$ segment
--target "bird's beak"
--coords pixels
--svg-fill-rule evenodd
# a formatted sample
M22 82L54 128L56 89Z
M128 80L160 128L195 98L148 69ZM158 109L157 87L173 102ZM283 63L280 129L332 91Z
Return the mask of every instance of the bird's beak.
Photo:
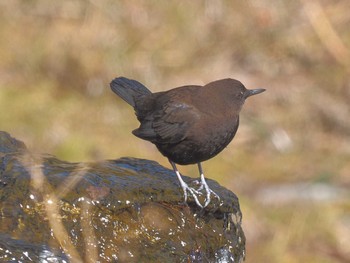
M265 89L253 89L251 90L247 90L245 93L245 98L249 97L253 95L259 94L265 91Z

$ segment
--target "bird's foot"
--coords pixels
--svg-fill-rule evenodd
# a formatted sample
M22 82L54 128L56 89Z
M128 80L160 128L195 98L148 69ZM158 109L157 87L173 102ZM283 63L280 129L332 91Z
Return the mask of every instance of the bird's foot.
M201 194L203 194L199 191L205 190L206 194L205 205L204 203L203 208L210 204L211 199L211 195L215 196L218 200L219 202L220 200L220 196L215 192L211 189L209 187L204 178L202 177L201 181L196 180L198 181L195 182L200 185L200 186L197 190L195 190Z
M218 194L217 194L212 190L208 187L206 190L207 195L206 196L206 201L204 207L205 207L210 203L211 199L211 195L215 196L218 200L219 202L220 200L220 198Z
M172 166L174 171L178 178L180 184L183 190L184 194L184 203L186 203L187 202L188 192L191 194L194 199L196 203L200 208L204 208L204 207L200 202L198 198L198 196L202 194L202 193L197 190L193 188L188 186L188 184L184 182L181 176L181 175L177 169L175 163L170 160L169 160Z
M198 206L202 208L206 207L204 206L199 202L198 195L201 195L201 192L193 188L188 186L185 182L180 182L184 193L184 200L185 204L187 202L188 192L189 192L195 201Z

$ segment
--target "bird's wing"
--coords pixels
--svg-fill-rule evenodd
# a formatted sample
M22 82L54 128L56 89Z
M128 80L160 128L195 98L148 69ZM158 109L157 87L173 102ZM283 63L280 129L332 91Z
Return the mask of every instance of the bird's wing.
M170 100L165 103L160 103L160 107L156 110L144 117L141 121L141 126L137 129L133 131L133 134L143 139L148 140L154 143L176 143L182 140L186 137L188 129L192 126L199 117L198 110L194 107L190 106L184 102L172 101Z

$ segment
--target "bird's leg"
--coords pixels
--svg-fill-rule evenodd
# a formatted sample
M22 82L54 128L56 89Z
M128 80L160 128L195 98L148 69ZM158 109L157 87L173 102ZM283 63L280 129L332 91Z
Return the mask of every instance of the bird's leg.
M189 187L183 180L180 173L179 172L176 167L175 163L169 160L173 168L173 169L177 176L184 193L184 200L186 203L187 199L187 192L188 190L193 197L196 203L199 207L203 208L203 206L199 201L197 195L199 192L193 188Z
M202 190L204 188L206 192L206 201L203 207L205 207L210 203L211 199L211 194L212 194L218 198L220 201L220 198L218 194L217 194L212 190L211 190L206 182L202 168L200 161L198 164L198 167L200 175L201 181L201 185L198 191Z

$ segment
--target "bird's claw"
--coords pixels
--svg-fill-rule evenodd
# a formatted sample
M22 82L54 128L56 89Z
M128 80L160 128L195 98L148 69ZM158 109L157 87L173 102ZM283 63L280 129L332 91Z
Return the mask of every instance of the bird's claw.
M187 191L191 194L191 195L195 201L198 206L202 208L206 207L204 206L200 203L200 202L198 198L198 195L202 194L196 190L197 189L192 188L187 185L183 187L184 195L184 201L186 204L187 200L187 196L188 198Z
M197 181L197 184L201 184L199 188L198 189L194 189L194 188L188 186L187 184L182 186L184 193L184 198L186 203L188 195L187 191L190 193L196 203L199 207L204 208L209 205L209 204L211 200L211 195L215 196L220 202L220 198L218 194L217 194L212 190L209 187L206 183L204 184L201 183ZM199 196L204 194L205 193L201 192L204 188L205 190L206 196L204 205L201 204L198 197Z
M204 188L203 186L202 184L200 188L203 188L201 189L205 188L206 194L206 201L204 205L205 208L210 202L211 200L211 195L215 196L220 202L220 198L218 194L217 194L212 190L207 186L209 185L204 185Z
M177 176L184 193L184 202L187 203L188 191L192 196L197 205L201 208L205 208L210 203L211 199L211 194L212 194L217 198L218 198L220 202L220 198L214 191L210 189L205 180L200 163L198 163L199 171L200 171L201 179L200 181L194 181L198 184L200 184L200 186L197 190L191 187L189 187L187 183L183 181L181 175L177 169L175 163L170 160L169 160L173 168L175 173ZM203 206L199 200L198 196L204 194L201 192L203 189L205 189L206 195L205 202Z

